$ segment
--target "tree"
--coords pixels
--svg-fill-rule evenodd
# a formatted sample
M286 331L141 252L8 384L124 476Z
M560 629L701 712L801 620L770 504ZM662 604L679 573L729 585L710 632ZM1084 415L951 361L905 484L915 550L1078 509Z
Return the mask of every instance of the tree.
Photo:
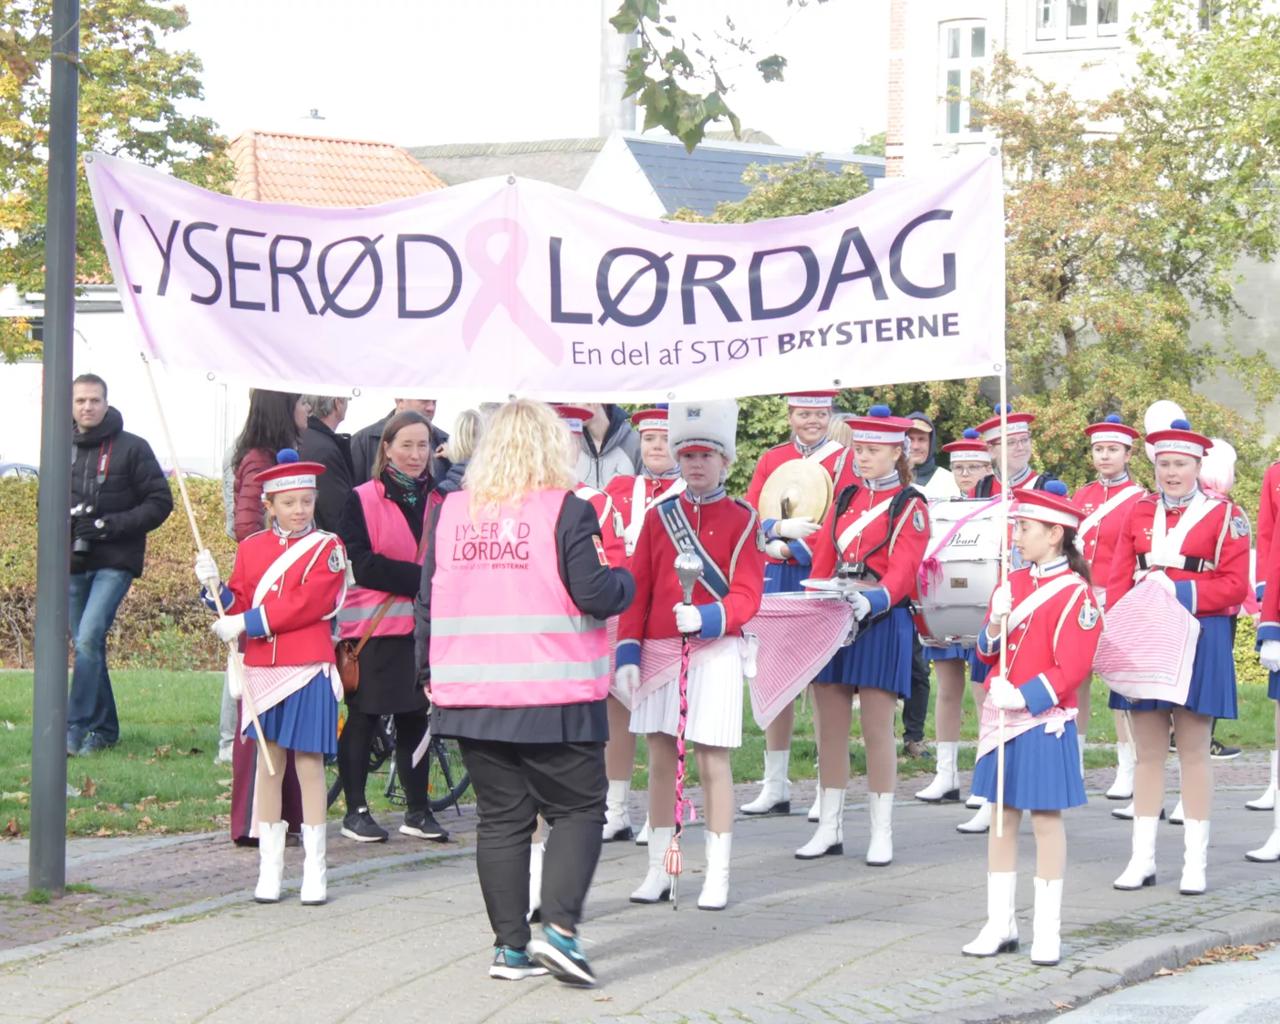
M79 100L80 152L100 151L161 168L204 187L219 188L231 180L225 142L210 119L180 112L183 101L202 98L201 63L192 52L166 49L161 42L189 24L182 5L144 0L105 0L81 5ZM0 249L0 284L15 284L20 292L43 291L49 103L48 71L51 54L52 0L11 0L0 6L0 230L6 242ZM77 198L77 277L82 281L109 279L109 269L81 165ZM8 359L39 353L39 343L27 340L27 323L0 318L0 352Z
M887 134L884 130L873 134L854 146L852 152L859 155L885 156Z
M1189 329L1197 317L1214 317L1228 330L1238 310L1233 298L1240 258L1273 259L1280 244L1280 49L1280 19L1258 0L1223 0L1216 19L1200 29L1198 0L1157 0L1145 21L1134 27L1130 41L1138 50L1137 69L1125 86L1101 101L1081 101L999 56L980 115L1002 143L1007 185L1007 337L1013 387L1022 393L1021 406L1038 412L1038 451L1074 485L1090 476L1080 431L1088 422L1116 410L1138 424L1148 403L1161 396L1180 402L1198 429L1232 439L1241 455L1242 490L1254 495L1262 466L1260 407L1280 394L1280 375L1264 353L1246 358L1190 342ZM1232 374L1245 385L1255 404L1252 414L1210 401L1201 387L1213 374Z

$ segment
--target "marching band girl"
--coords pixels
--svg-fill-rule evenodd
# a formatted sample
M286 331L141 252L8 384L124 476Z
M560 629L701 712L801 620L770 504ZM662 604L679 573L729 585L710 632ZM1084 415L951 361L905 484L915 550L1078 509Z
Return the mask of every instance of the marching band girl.
M871 831L866 863L878 867L892 862L892 817L897 761L894 725L897 701L910 695L913 629L909 605L929 535L927 502L910 484L912 474L902 447L911 421L892 416L887 406L876 405L867 416L851 419L857 472L861 482L843 489L814 539L814 577L851 576L870 585L850 597L861 630L852 645L841 649L815 681L815 706L823 725L819 739L819 825L811 840L795 852L798 860L843 853L843 813L849 774L848 748L853 692L859 692L862 728L866 752Z
M710 910L722 909L728 901L732 825L734 813L730 751L741 744L744 662L740 635L743 625L758 611L763 591L762 543L756 515L748 504L727 497L723 484L735 453L737 404L732 401L672 404L669 411L670 444L688 488L645 518L632 562L637 597L620 618L616 659L618 689L634 694L640 685L643 648L646 673L681 634L695 636L688 680L687 740L697 745L697 762L703 789L707 867L697 906ZM665 856L674 832L676 743L680 706L678 683L673 680L633 703L630 730L647 736L650 761L648 873L631 897L633 903L655 903L669 898L672 881L665 869ZM692 551L705 566L690 604L685 604L674 565L678 551Z
M770 475L790 460L804 459L819 463L833 480L833 494L855 481L851 452L829 436L837 391L796 392L786 396L791 439L762 453L744 497L758 512L760 496ZM765 590L767 593L800 591L800 581L809 576L812 561L811 538L820 525L808 516L796 516L761 521L766 540ZM747 815L790 813L789 755L794 725L794 705L787 705L766 728L765 770L762 788L757 797L740 808ZM820 728L815 716L815 730ZM817 820L812 810L809 818Z
M999 621L1007 616L1005 673L989 675L973 788L991 803L997 800L998 714L1004 711L1004 819L1000 837L993 828L988 841L987 922L973 942L963 947L963 954L984 957L1018 948L1015 908L1017 843L1022 811L1030 811L1036 843L1034 930L1030 961L1044 966L1058 963L1060 955L1060 916L1066 849L1062 810L1087 802L1077 756L1076 694L1089 680L1102 617L1092 595L1086 563L1074 544L1081 513L1066 500L1066 486L1054 480L1042 492L1020 491L1009 513L1015 524L1015 544L1026 567L1014 571L992 596L988 620L978 637L978 655L986 664L998 667L1002 639Z
M1137 752L1132 857L1113 887L1126 891L1154 884L1157 824L1164 793L1164 772L1171 718L1176 736L1184 807L1184 864L1179 891L1191 895L1205 892L1213 775L1209 755L1212 718L1236 718L1236 685L1228 607L1242 603L1248 593L1249 525L1242 511L1230 501L1207 497L1196 483L1202 459L1211 440L1191 430L1186 420L1175 420L1169 428L1146 435L1153 448L1157 490L1134 503L1118 540L1105 605L1112 610L1139 579L1150 578L1167 589L1201 626L1186 701L1180 706L1157 700L1129 701L1112 692L1111 707L1130 711Z
M260 748L257 764L260 870L254 897L259 903L280 901L287 823L280 818L283 768L287 751L294 752L303 805L302 837L305 853L300 902L308 906L326 902L326 834L327 788L324 776L324 758L337 753L338 701L343 691L335 667L331 620L343 604L347 574L346 551L337 536L315 529L316 476L326 471L323 464L299 461L295 450L281 450L277 465L258 474L270 526L240 542L230 580L222 586L215 561L207 548L197 555L195 573L210 607L220 604L225 614L211 625L214 633L227 644L246 634L243 676L263 733L259 736L246 712L241 732L264 745L277 772L270 776Z
M1277 585L1264 587L1261 619L1258 625L1257 636L1260 646L1259 656L1261 664L1269 672L1268 695L1273 701L1280 701L1280 532L1272 531L1268 552L1259 551L1257 576L1275 581ZM1272 862L1280 860L1280 802L1273 799L1274 827L1268 838L1261 847L1246 853L1246 859L1259 862ZM1272 787L1274 788L1276 755L1272 752ZM1264 506L1272 496L1265 488L1261 497ZM1277 703L1277 718L1280 719L1280 703ZM1268 470L1268 481L1272 473Z
M1134 482L1129 473L1133 444L1139 433L1135 428L1125 425L1118 414L1110 414L1102 421L1085 428L1097 479L1078 489L1070 500L1083 514L1078 535L1082 554L1090 568L1091 578L1096 581L1095 596L1100 606L1105 607L1105 590L1117 541L1131 506L1146 493L1144 488ZM1136 756L1125 713L1114 712L1118 766L1117 776L1105 795L1111 800L1131 800ZM1084 747L1089 719L1089 688L1086 684L1079 691L1077 729L1080 738L1082 775Z
M1268 576L1280 580L1280 574L1274 570L1275 561L1270 557L1273 539L1277 535L1276 524L1280 516L1280 461L1272 463L1265 472L1261 490L1256 535L1255 591L1258 602L1265 605ZM1268 786L1258 798L1245 802L1249 810L1270 811L1276 808L1277 780L1280 761L1280 684L1273 679L1269 684L1269 696L1276 702L1275 715L1275 746L1270 755L1270 774Z
M642 466L639 475L614 477L605 488L623 523L625 564L629 564L646 518L662 502L682 493L686 487L668 445L668 414L665 406L636 412L630 418L640 438ZM630 711L611 693L608 699L610 737L605 749L606 765L609 783L603 839L607 842L627 840L633 838L628 802L636 751L635 735L629 731ZM642 830L636 841L647 842L647 837Z
M968 651L959 644L940 646L925 644L923 650L926 661L932 664L938 683L935 711L936 746L937 756L935 777L926 788L915 794L916 799L930 803L957 801L959 796L958 753ZM950 455L951 471L961 492L968 495L991 471L993 461L976 428L966 428L961 439L944 445L942 450ZM981 696L975 702L981 706Z

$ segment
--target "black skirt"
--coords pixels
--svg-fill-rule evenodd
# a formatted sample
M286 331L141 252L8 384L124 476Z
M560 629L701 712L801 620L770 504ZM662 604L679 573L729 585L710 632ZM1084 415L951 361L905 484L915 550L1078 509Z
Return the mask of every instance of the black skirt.
M359 655L360 683L356 691L346 697L350 709L364 713L380 715L424 711L429 705L423 689L417 684L414 660L414 640L412 635L398 636L381 636L371 638Z

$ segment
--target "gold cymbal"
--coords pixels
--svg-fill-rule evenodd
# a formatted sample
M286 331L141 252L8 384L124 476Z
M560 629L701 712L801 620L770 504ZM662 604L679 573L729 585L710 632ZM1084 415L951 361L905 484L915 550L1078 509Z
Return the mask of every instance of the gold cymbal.
M771 473L764 483L759 500L759 513L762 519L779 519L808 516L818 523L824 517L833 500L833 483L826 470L818 462L805 459L793 459L783 464Z

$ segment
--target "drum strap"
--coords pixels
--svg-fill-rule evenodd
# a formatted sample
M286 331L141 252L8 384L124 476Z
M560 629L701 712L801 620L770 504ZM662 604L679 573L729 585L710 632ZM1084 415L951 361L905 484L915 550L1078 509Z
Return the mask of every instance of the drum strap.
M701 560L703 568L699 581L716 599L722 599L728 594L730 587L728 580L705 549L696 535L677 496L658 505L658 512L664 527L676 550L691 552Z
M1134 484L1121 489L1118 493L1111 497L1083 520L1077 532L1077 536L1082 540L1090 531L1099 526L1104 518L1133 496L1143 493L1142 488Z

